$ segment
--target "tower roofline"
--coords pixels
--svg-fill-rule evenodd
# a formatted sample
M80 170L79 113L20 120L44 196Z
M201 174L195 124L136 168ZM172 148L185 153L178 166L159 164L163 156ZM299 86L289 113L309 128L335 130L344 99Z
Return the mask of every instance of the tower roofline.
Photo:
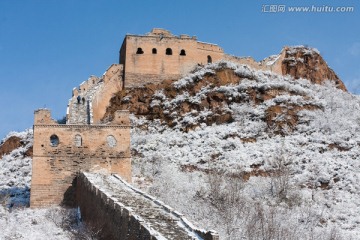
M154 28L149 32L147 33L142 35L140 34L135 34L127 33L124 38L124 40L128 37L141 37L164 38L169 38L186 39L190 39L198 41L196 36L190 36L186 34L175 35L173 34L168 30L160 28Z

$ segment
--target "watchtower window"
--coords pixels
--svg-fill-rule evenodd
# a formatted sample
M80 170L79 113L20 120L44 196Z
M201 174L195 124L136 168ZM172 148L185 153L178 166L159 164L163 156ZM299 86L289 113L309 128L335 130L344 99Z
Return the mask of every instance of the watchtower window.
M74 142L76 147L81 147L82 145L82 139L81 135L78 134L76 135L75 136Z
M107 143L109 147L115 147L117 145L117 141L114 136L110 135L108 136L107 137Z
M152 49L152 54L157 54L157 49L155 48Z
M59 142L59 139L57 135L52 135L50 138L50 144L53 148L54 147L58 146Z
M181 57L182 56L186 56L186 53L184 49L183 48L180 52Z
M166 55L172 55L172 49L171 48L167 48L166 51Z
M143 54L145 52L141 49L143 48L138 48L136 54Z
M208 63L212 63L212 59L210 55L207 56L207 61Z

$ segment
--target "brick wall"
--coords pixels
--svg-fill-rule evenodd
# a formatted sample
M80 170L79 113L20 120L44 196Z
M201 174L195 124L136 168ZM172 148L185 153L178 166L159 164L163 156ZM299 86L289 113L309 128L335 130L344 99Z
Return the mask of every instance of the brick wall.
M126 88L131 87L137 87L141 86L145 83L153 83L157 84L160 83L165 80L171 80L180 79L181 77L181 75L173 74L164 74L160 75L152 74L141 74L131 73L127 73L126 78L125 86Z

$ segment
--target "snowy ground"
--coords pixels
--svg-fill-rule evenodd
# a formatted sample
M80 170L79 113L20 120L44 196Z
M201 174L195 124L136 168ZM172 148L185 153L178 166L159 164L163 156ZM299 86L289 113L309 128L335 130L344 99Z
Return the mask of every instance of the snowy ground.
M71 234L67 231L63 230L62 226L55 221L52 221L57 218L61 218L60 214L56 213L56 209L40 209L18 208L11 211L7 208L1 205L0 206L0 224L1 228L0 235L0 239L8 240L13 239L21 239L42 240L53 239L60 240L71 239Z

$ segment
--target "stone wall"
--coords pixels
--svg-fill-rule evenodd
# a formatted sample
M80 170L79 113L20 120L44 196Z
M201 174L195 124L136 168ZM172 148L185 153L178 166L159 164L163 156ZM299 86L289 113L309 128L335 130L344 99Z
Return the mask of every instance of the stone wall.
M176 217L178 221L182 223L189 231L194 233L199 237L202 239L207 240L219 240L219 236L217 232L212 230L208 231L201 229L197 227L191 222L182 214L164 203L161 201L146 193L139 189L134 187L125 181L119 176L115 174L112 175L125 185L130 189L136 193L140 195L149 201L151 201L165 210L170 214Z
M110 100L113 96L115 94L123 89L123 65L119 64L114 64L109 67L101 78L104 84L93 94L92 99L92 104L91 108L92 114L92 124L99 124L104 116L107 108L109 106Z
M146 83L151 83L158 84L165 80L172 80L179 79L183 76L182 75L174 74L165 74L159 75L155 74L151 74L131 73L127 73L126 78L126 84L125 82L126 87L140 87Z
M149 240L162 239L157 237L159 234L151 229L143 225L140 218L132 213L131 209L118 202L117 202L88 180L84 174L80 174L77 180L76 197L77 195L77 203L80 208L82 218L89 226L94 231L100 232L100 239L104 239L111 240L115 239L128 240L128 239L135 240Z
M114 122L107 125L71 125L67 124L61 125L51 119L51 115L49 110L43 109L35 112L34 136L31 192L30 203L31 207L35 207L53 205L72 202L73 181L79 171L97 171L101 170L110 173L118 173L128 181L131 181L130 135L130 125L128 112L118 112Z
M181 214L153 197L133 187L127 183L118 176L114 175L120 182L113 182L116 186L118 191L132 199L132 204L144 203L139 206L129 206L121 201L120 193L112 191L104 185L111 184L107 182L99 185L91 180L91 174L85 173L81 173L77 179L77 203L80 208L82 218L96 231L101 231L100 239L118 239L125 240L129 239L136 240L160 239L185 240L189 239L218 240L219 237L215 231L207 231L197 228ZM149 219L136 212L140 209L146 209L146 211L151 213L150 220L157 218L160 223L156 224L149 222ZM180 234L176 234L169 225L174 225L178 229L181 225L186 229ZM169 232L161 233L156 229L160 226L165 229L169 229ZM159 208L164 215L159 216ZM173 215L171 220L165 215Z
M111 98L114 94L123 89L123 65L119 64L112 64L105 72L102 77L98 78L99 77L92 76L87 80L80 84L79 88L73 88L72 97L69 101L67 112L67 123L72 124L97 124L101 122Z

